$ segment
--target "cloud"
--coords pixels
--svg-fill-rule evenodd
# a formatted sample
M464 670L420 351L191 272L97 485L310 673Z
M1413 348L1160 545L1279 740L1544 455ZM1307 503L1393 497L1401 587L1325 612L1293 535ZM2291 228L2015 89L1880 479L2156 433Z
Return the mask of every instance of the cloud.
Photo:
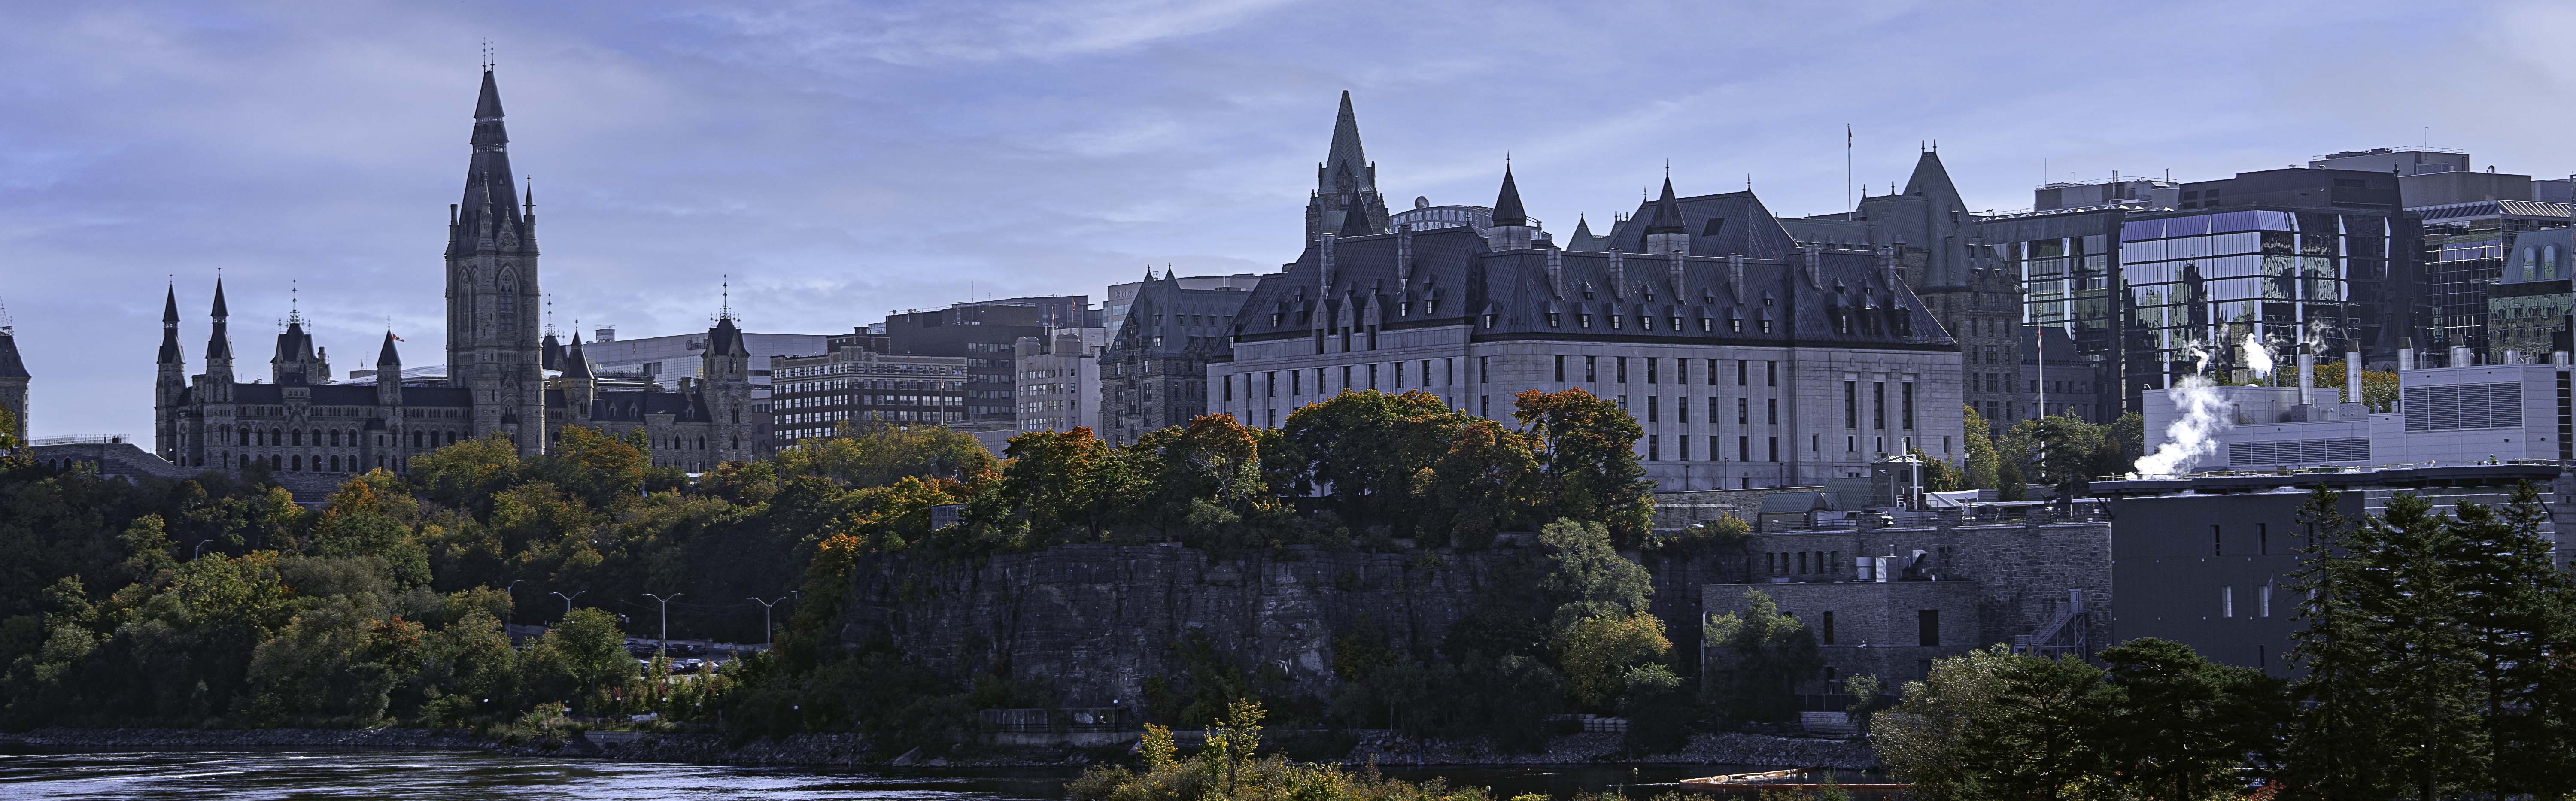
M1187 273L1265 271L1291 259L1339 90L1352 90L1381 187L1393 199L1489 203L1508 149L1531 212L1563 233L1578 215L1628 210L1669 158L1683 192L1755 188L1781 214L1830 212L1844 203L1842 125L1855 125L1854 179L1881 187L1911 170L1913 142L1938 138L1963 192L1979 207L2021 208L2039 181L2171 168L2187 180L2299 161L2316 152L2421 139L2424 126L2507 170L2553 175L2572 169L2555 147L2576 70L2551 54L2576 36L2576 16L2552 3L2485 3L2433 16L2401 3L2042 5L1645 2L1615 6L1232 2L810 3L687 7L460 2L213 5L165 2L17 6L0 37L0 287L34 374L37 434L146 432L161 280L177 277L190 358L203 356L206 291L220 268L231 291L236 350L262 351L295 281L322 344L365 355L390 315L415 362L442 351L439 261L448 204L458 202L482 39L495 39L516 167L535 176L544 284L561 323L614 324L629 336L677 333L706 323L720 281L756 330L833 331L975 295L1092 293L1166 263Z

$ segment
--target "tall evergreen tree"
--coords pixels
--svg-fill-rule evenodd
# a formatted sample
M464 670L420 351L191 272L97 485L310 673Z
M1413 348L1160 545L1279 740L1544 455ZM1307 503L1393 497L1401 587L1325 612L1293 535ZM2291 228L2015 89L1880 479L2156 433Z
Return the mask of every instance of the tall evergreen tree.
M2483 721L2487 786L2481 788L2496 796L2534 794L2554 798L2576 789L2576 761L2566 753L2565 729L2547 692L2565 670L2552 666L2553 647L2568 644L2570 582L2553 564L2554 543L2543 536L2540 525L2548 518L2535 488L2525 481L2502 508L2463 501L2455 506L2457 536L2449 543L2457 550L2445 556L2457 571L2461 595L2451 609L2475 651L2473 690Z

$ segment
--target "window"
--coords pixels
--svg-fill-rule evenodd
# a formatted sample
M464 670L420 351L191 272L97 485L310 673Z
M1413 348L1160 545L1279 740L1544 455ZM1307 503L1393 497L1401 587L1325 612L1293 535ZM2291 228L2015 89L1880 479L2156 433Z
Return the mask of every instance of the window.
M1833 611L1826 611L1821 613L1821 645L1835 645L1835 623Z
M1777 376L1777 361L1766 361L1766 382L1767 386L1778 387Z
M1749 399L1743 398L1737 398L1738 414L1738 425L1749 425L1748 418L1748 413Z
M2269 551L2268 544L2268 523L2257 523L2258 539L2258 554L2263 555L2268 555Z
M1884 382L1873 381L1873 427L1879 430L1886 430L1886 398Z
M1588 355L1585 358L1585 382L1597 383L1597 357Z
M1403 363L1399 361L1393 363L1392 372L1393 384L1394 388L1399 390L1404 388L1404 378Z
M1706 360L1706 384L1710 386L1718 386L1719 360L1712 358Z
M1614 365L1617 383L1625 384L1629 382L1628 357L1614 357Z
M1940 630L1939 609L1920 609L1918 613L1918 646L1935 647L1940 645Z
M1779 453L1778 436L1772 436L1768 438L1769 452L1769 461L1773 463L1777 463L1781 461Z
M1779 400L1775 398L1770 399L1766 399L1766 406L1767 424L1777 426L1780 420L1779 411Z
M1290 371L1292 387L1292 396L1302 395L1302 371L1293 370Z
M1649 395L1647 405L1645 422L1652 424L1659 422L1658 416L1659 404L1659 396Z
M1720 399L1715 397L1711 397L1707 399L1708 401L1708 407L1706 419L1712 425L1716 424L1720 418ZM1739 425L1743 421L1739 419Z
M1647 437L1648 452L1647 457L1649 461L1660 461L1659 439L1657 435L1649 434ZM1652 398L1650 398L1650 407L1651 405Z
M2223 549L2223 539L2221 525L2213 524L2210 528L2211 530L2214 556L2224 556Z
M1744 461L1749 462L1749 437L1740 435L1738 437L1738 461Z
M2221 586L2221 618L2233 618L2233 586Z
M1560 354L1554 356L1554 381L1561 383L1565 381L1565 365L1566 357ZM1490 381L1490 373L1486 372L1486 380Z
M1690 438L1686 435L1677 435L1676 439L1677 449L1677 460L1684 461L1690 461Z
M1913 382L1902 382L1901 386L1902 408L1902 427L1906 430L1911 430L1915 428L1915 399Z
M1845 410L1845 429L1857 429L1857 400L1856 381L1846 380L1845 385L1844 402Z
M1685 425L1689 423L1688 416L1689 404L1687 398L1676 398L1676 422Z
M1747 373L1749 361L1745 360L1738 360L1736 364L1736 386L1742 387L1748 386Z

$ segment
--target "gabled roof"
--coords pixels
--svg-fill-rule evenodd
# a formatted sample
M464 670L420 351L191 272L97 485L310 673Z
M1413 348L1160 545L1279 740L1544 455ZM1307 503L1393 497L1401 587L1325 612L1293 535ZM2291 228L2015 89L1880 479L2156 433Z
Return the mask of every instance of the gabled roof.
M562 361L562 376L568 378L592 378L595 374L594 366L584 353L577 330L573 335Z
M1653 204L1651 217L1645 230L1646 234L1669 233L1688 233L1672 183L1668 174L1664 181L1660 197Z
M1379 233L1369 222L1364 199L1355 191L1349 195L1340 229L1336 235L1342 237L1353 237L1373 235Z
M1577 227L1564 244L1564 249L1570 251L1599 251L1604 248L1600 245L1600 238L1595 236L1588 227L1588 221L1579 215Z
M1676 198L1673 205L1690 240L1690 256L1724 257L1740 253L1749 259L1783 259L1796 250L1796 245L1781 225L1750 191ZM1615 229L1604 245L1635 254L1645 252L1646 220L1652 219L1662 200L1641 204L1635 217Z

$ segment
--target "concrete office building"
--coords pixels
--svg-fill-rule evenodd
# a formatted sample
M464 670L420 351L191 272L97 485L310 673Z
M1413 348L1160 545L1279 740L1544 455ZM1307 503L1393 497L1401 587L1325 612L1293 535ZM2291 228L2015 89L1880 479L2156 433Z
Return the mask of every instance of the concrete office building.
M706 332L618 340L615 327L595 327L593 338L582 346L600 375L639 378L665 389L675 388L682 380L703 381L701 356L709 345ZM750 357L751 383L757 389L771 385L771 360L784 355L819 353L826 349L828 335L743 332L739 336Z
M1024 337L1016 343L1016 417L1018 432L1065 431L1079 427L1099 430L1101 401L1099 362L1105 328L1061 329L1046 337Z
M2111 624L2123 639L2152 637L2181 642L2215 662L2257 668L2280 678L2296 675L2284 659L2301 624L2294 582L2311 533L2298 513L2319 483L2343 493L2340 511L2349 520L2380 513L2396 493L2417 493L2446 515L2459 502L2503 504L2517 485L2528 480L2541 488L2552 513L2546 535L2558 543L2552 562L2567 566L2576 556L2556 534L2568 521L2569 478L2557 464L2463 464L2336 472L2210 475L2170 479L2093 482L2090 493L2108 504L2111 547L2110 581L2120 590L2110 601Z
M2259 470L2418 464L2455 464L2523 460L2576 460L2576 430L2571 430L2571 368L2564 352L2549 355L2547 364L2521 363L2411 368L2412 353L2402 354L2410 369L2399 370L2400 392L2396 409L2375 412L2351 398L2361 388L2358 370L2340 376L2341 390L2298 381L2287 387L2222 386L2212 388L2221 418L2205 456L2182 470L2244 469ZM2174 392L2149 392L2144 408L2145 450L2153 453L2170 439L2169 425L2186 414ZM2452 358L2463 363L2476 361L2462 348Z
M1019 338L1046 335L1045 310L1033 305L959 305L945 309L889 315L885 321L888 355L966 358L969 366L961 422L971 427L1008 431L1017 428L1013 400L1016 386L1014 361Z
M794 447L801 440L832 436L841 425L945 425L965 422L970 360L962 357L899 356L853 347L820 354L784 356L774 360L772 411L776 448Z

